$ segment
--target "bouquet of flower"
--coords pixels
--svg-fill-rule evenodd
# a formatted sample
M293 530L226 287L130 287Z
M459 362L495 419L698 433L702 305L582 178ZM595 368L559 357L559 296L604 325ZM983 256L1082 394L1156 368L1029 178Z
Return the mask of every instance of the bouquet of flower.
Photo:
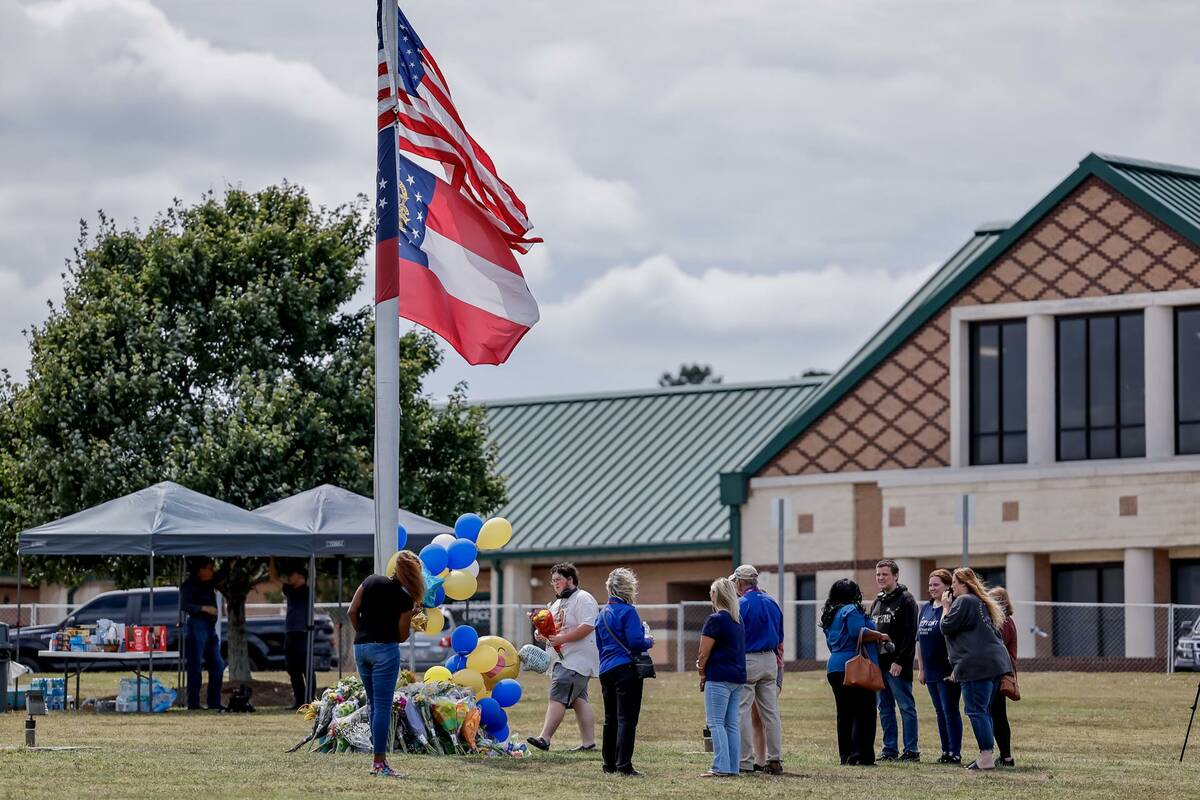
M542 609L530 613L530 619L536 631L547 640L558 632L554 618L549 609ZM561 657L562 653L560 646L554 645L556 651Z

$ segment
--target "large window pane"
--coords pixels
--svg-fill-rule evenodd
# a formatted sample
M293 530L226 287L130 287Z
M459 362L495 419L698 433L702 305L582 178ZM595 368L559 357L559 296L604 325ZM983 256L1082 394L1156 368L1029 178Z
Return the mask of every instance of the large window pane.
M1200 308L1187 308L1176 311L1176 403L1178 424L1177 437L1177 452L1181 454L1200 454Z
M1117 423L1116 408L1117 387L1116 378L1116 319L1111 316L1089 319L1088 364L1089 375L1088 380L1089 392L1090 426L1112 426Z
M1026 344L1025 321L980 322L970 327L970 421L971 463L979 465L1006 463L1023 463L1026 459Z
M1121 426L1140 425L1145 423L1144 380L1144 318L1142 314L1128 314L1119 317L1120 410L1120 422Z
M1058 328L1058 364L1059 426L1063 429L1084 428L1087 422L1087 337L1087 320L1081 318L1060 320Z

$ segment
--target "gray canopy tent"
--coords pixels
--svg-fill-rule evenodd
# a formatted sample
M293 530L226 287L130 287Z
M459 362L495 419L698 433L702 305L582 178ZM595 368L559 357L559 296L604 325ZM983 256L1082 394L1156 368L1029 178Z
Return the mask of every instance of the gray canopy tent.
M375 505L372 499L330 484L324 484L257 509L253 513L307 532L311 540L310 587L315 586L315 556L335 556L337 560L337 575L339 618L343 599L343 560L345 556L374 557ZM418 551L440 534L454 532L453 528L404 510L399 509L399 523L407 532L406 549ZM313 644L310 624L309 657L309 675L312 676L312 656ZM339 637L339 678L342 672Z
M18 540L17 592L18 618L17 637L20 641L22 558L27 555L128 555L149 557L149 612L153 619L155 556L312 556L312 547L306 532L167 481L20 533ZM148 657L150 678L153 687L153 654Z

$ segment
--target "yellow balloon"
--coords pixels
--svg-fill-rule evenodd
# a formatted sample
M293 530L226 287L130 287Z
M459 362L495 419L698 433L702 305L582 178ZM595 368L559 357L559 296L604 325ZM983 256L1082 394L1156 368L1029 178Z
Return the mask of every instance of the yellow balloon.
M491 693L490 689L485 689L485 691L476 693L476 699L481 700L486 698L491 697Z
M492 647L504 655L505 667L494 676L485 676L485 683L489 680L493 683L505 678L518 678L520 667L518 651L512 643L502 637L496 636L484 636L479 638L479 644Z
M438 573L436 577L442 578L446 578L449 574L451 570L448 567L443 569L440 573Z
M439 608L429 608L425 610L427 618L427 622L423 632L430 635L435 635L443 630L445 622L445 617Z
M424 682L448 681L452 679L452 673L445 667L440 665L436 665L426 670L423 677Z
M480 643L467 657L467 668L476 671L482 675L490 671L497 665L499 656L498 651L494 648Z
M482 527L477 539L477 549L483 551L496 550L507 544L513 536L512 525L504 518L496 517L486 521Z
M447 597L454 600L463 601L470 599L475 593L477 589L477 581L475 577L463 570L451 570L444 581L443 588Z
M481 674L476 671L469 669L462 669L452 674L452 682L470 689L477 693L484 690L484 682Z

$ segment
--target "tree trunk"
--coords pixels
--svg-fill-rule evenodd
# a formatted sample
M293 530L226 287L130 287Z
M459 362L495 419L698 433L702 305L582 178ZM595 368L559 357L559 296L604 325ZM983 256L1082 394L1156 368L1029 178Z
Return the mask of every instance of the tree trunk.
M228 659L229 681L250 681L252 675L251 662L249 657L246 633L246 600L252 588L261 580L262 575L251 575L251 565L242 560L233 566L224 590L228 619Z

